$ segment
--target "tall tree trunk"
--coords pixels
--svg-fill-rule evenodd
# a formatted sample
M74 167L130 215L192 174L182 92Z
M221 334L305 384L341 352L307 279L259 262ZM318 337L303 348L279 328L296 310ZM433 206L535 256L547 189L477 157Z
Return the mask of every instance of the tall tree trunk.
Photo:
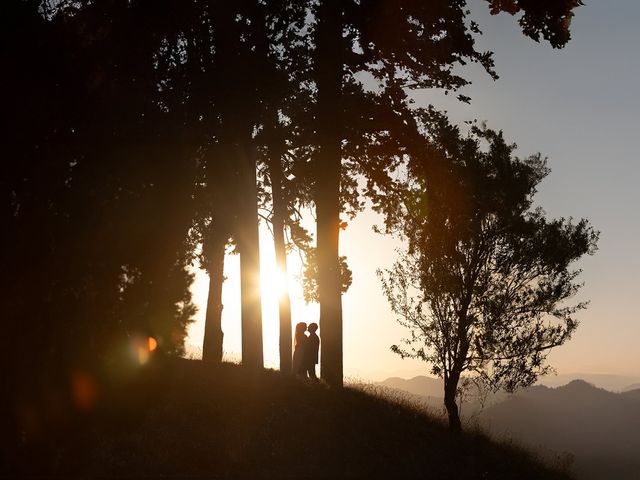
M223 234L216 234L210 241L210 245L205 247L207 251L209 259L208 271L210 280L205 321L205 326L202 357L205 362L221 364L223 352L223 333L221 325L221 319L223 307L222 300L222 290L224 279L224 270L225 250L227 241L227 237Z
M265 128L268 134L268 155L266 163L271 181L273 201L273 212L271 220L273 228L274 246L277 268L287 279L287 270L286 249L284 232L287 215L287 205L284 193L284 180L283 163L286 150L286 141L276 108L283 99L270 90L283 80L278 74L277 69L269 54L269 41L266 24L267 14L265 7L253 10L253 30L262 41L257 42L256 50L262 63L262 69L261 81L270 86L262 92L271 92L266 97L264 103L266 123ZM279 299L279 339L280 371L284 374L291 373L292 354L291 304L288 286Z
M212 16L213 28L217 38L216 43L215 62L228 68L218 81L216 91L217 107L223 126L218 138L222 149L234 165L238 188L228 206L234 213L233 235L236 240L240 256L242 364L250 368L263 368L262 323L260 285L260 264L256 166L256 157L252 137L252 133L257 114L256 85L258 81L250 63L251 57L243 50L241 29L237 17L248 4L241 2L220 2L216 7L216 15Z
M342 316L339 259L339 249L341 153L340 144L342 129L342 117L340 113L342 72L342 28L340 0L322 0L318 10L317 45L315 64L318 91L317 122L319 157L316 161L317 182L315 199L317 220L318 288L320 307L320 332L322 337L321 358L321 375L330 385L339 386L343 385Z
M242 359L242 365L252 368L263 368L262 318L260 284L259 220L258 220L256 164L256 159L249 135L247 141L236 145L240 169L241 191L239 198L240 210L236 235L240 256L241 298Z
M454 431L461 431L461 421L456 400L456 394L460 376L459 372L451 372L445 376L444 397L444 402L448 417L449 424L449 428Z
M284 233L286 213L286 203L283 193L282 149L278 147L271 149L271 158L269 165L273 199L273 212L272 221L276 262L278 270L287 278L287 268L286 249ZM288 287L279 299L279 337L280 371L284 374L291 373L292 357L292 336L290 296Z
M456 400L456 396L461 375L464 368L464 361L467 355L469 349L468 326L468 321L467 312L471 299L470 293L463 302L458 320L457 331L457 344L453 354L454 361L452 363L448 372L445 372L444 384L445 394L444 403L447 411L450 429L457 432L462 431L460 414Z

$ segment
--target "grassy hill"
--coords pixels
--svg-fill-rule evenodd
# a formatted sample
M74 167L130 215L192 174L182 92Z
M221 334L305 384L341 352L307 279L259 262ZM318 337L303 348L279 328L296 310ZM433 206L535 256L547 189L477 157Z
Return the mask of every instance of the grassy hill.
M439 399L443 399L444 391L444 385L442 379L434 378L420 375L422 376L416 376L410 379L405 379L397 377L390 377L379 383L380 385L408 392L415 395L430 397L434 397Z
M69 478L117 477L138 478L371 478L487 479L563 479L568 477L543 465L526 452L509 445L496 444L478 433L456 435L449 432L441 422L409 407L353 388L338 389L303 382L269 371L250 373L235 365L212 367L190 360L164 360L149 364L137 377L108 388L102 388L95 407L83 414L76 413L66 427L40 437L38 442L27 441L5 448L2 475L54 475Z

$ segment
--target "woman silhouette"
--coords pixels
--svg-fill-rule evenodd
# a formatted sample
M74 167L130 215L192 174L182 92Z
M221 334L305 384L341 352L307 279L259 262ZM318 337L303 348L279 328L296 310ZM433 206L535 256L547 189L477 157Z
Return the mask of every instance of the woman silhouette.
M306 377L305 352L305 349L307 341L307 337L305 333L307 326L305 322L300 322L295 326L294 341L294 350L292 362L292 373L297 376L302 376Z

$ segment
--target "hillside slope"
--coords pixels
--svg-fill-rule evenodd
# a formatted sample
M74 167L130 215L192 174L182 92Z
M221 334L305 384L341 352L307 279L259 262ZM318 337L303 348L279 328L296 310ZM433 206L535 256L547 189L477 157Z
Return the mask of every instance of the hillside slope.
M442 400L444 393L444 385L441 379L434 378L420 375L422 376L416 376L410 379L405 379L398 377L390 377L381 382L377 382L381 385L408 392L414 395L437 398Z
M337 389L305 383L270 371L251 374L234 364L213 368L196 361L160 361L147 367L135 380L103 392L95 409L74 421L74 427L43 439L37 447L18 447L11 455L0 474L55 475L71 478L103 477L222 478L365 478L493 479L561 479L567 477L542 465L525 452L510 446L497 444L478 434L452 435L442 423L412 409L352 388Z
M569 452L575 456L574 470L579 479L594 480L613 478L620 480L634 480L640 478L640 396L634 391L619 394L600 389L583 381L576 380L562 387L552 388L538 386L527 389L503 402L489 407L480 417L482 423L489 431L514 438L540 451L557 452Z

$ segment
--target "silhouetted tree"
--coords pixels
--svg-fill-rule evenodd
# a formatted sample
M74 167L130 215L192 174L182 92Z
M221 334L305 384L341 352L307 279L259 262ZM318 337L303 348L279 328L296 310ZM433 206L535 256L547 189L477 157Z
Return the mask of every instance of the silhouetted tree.
M290 216L289 208L299 197L295 190L302 190L303 181L296 175L291 181L292 163L289 153L294 127L283 116L288 104L299 99L300 74L292 67L293 57L288 52L299 48L304 38L300 31L304 24L305 9L303 4L286 2L270 5L255 1L213 9L205 8L200 23L213 27L194 33L195 55L204 59L199 64L207 79L201 82L203 92L203 115L214 117L218 122L211 129L214 138L203 163L205 172L203 216L197 221L197 231L204 246L203 257L215 253L205 264L210 272L211 281L205 332L205 358L213 348L215 359L220 358L222 333L220 329L221 301L220 297L223 274L224 247L231 234L241 256L243 339L244 363L258 364L262 355L257 349L261 342L260 309L257 230L258 213L257 208L265 190L259 178L245 179L248 172L255 176L255 168L265 164L273 207L272 216L278 261L281 269L285 269L284 224ZM281 348L291 348L290 313L285 297L281 301ZM285 351L280 357L285 363L291 356ZM244 152L242 161L234 152ZM254 261L253 268L249 261L252 257Z
M313 191L318 215L318 285L323 333L322 375L335 386L342 383L342 328L338 239L341 210L358 207L355 173L364 174L375 186L388 181L384 172L403 154L392 141L393 151L380 147L379 140L393 135L409 116L402 86L456 88L466 81L450 72L453 64L476 60L491 72L491 55L476 53L470 33L478 29L466 20L463 1L413 2L231 2L220 4L198 1L173 2L125 1L6 1L2 8L3 64L10 73L3 78L7 164L2 181L2 265L12 284L2 292L7 311L7 335L17 341L5 352L7 361L26 350L37 352L25 362L24 372L36 372L41 364L70 365L83 356L106 358L134 333L157 336L163 350L178 353L193 309L189 293L189 270L195 239L208 239L203 249L213 263L208 267L221 288L224 244L233 236L241 256L242 283L243 363L257 367L262 364L258 235L257 132L269 123L278 131L287 117L298 130L296 144L307 142L306 154L315 156L314 172L298 175L300 198ZM491 1L492 11L525 12L520 22L527 36L542 36L558 47L567 42L570 15L578 0L550 2ZM358 78L364 73L378 80L377 90L366 92ZM217 285L212 291L213 325L216 332L220 304ZM267 146L284 166L281 140ZM209 190L210 206L205 208L198 197L198 187ZM259 72L279 72L275 82L263 81ZM221 348L221 333L211 343L215 358ZM291 162L297 171L306 171L310 162ZM285 150L292 150L291 127L285 137ZM276 224L292 215L278 208ZM194 225L203 227L197 236L187 234ZM279 169L271 169L277 184Z
M215 146L211 146L202 164L203 168L201 187L197 189L198 204L201 210L196 216L196 222L191 233L194 238L194 242L203 245L199 263L209 275L209 285L205 317L205 325L202 352L203 361L214 363L221 363L223 354L223 342L224 334L222 330L222 291L224 280L224 267L226 250L233 232L234 216L233 209L229 208L228 203L235 193L236 185L230 160L217 154Z
M570 265L584 255L595 252L597 234L586 221L548 220L541 208L531 208L538 183L549 173L540 154L522 160L513 156L514 145L507 145L501 134L485 128L472 127L472 134L465 138L440 115L431 111L424 126L429 133L431 157L428 161L427 176L410 176L403 192L402 232L408 240L408 249L389 271L379 273L385 294L400 324L408 328L412 334L404 341L409 348L393 346L392 350L404 357L419 358L431 365L431 372L444 379L444 401L452 430L462 428L455 398L462 372L468 372L495 390L504 389L510 392L534 383L537 377L549 371L544 361L549 350L564 343L576 328L575 312L586 307L585 302L566 307L563 302L573 296L581 285L575 282L580 270L570 270Z
M407 88L425 88L438 87L452 91L468 82L452 72L452 66L470 61L479 63L493 76L491 54L476 51L471 33L479 33L478 26L467 19L466 0L441 0L434 2L401 1L397 2L362 1L352 2L324 0L316 7L314 78L317 88L317 127L318 165L316 191L318 260L318 290L320 301L320 319L323 335L322 375L331 384L342 385L342 319L339 274L339 245L341 180L342 176L341 147L346 129L344 105L348 104L346 85L359 74L369 73L383 85L400 80ZM581 3L577 0L533 2L509 1L489 1L492 14L506 11L512 14L523 12L520 22L525 34L537 40L542 36L555 47L562 47L569 39L569 26L573 9Z
M192 197L199 130L197 118L186 114L178 30L163 27L169 12L159 7L153 20L143 20L149 10L134 2L60 3L43 13L38 2L11 1L3 4L3 34L8 35L2 61L9 69L2 92L6 107L6 152L11 159L1 188L10 208L2 212L3 235L2 265L12 285L1 292L6 311L5 333L13 339L11 348L3 350L3 361L11 373L14 393L22 386L35 391L46 383L66 382L73 369L84 368L108 371L135 335L154 336L164 352L180 354L185 333L194 311L189 290L192 277L188 270L192 248L186 239L193 213Z
M258 40L256 51L261 62L259 68L262 74L261 93L260 131L256 136L263 171L262 179L265 201L270 204L268 219L271 224L277 268L287 279L287 228L299 228L299 208L309 205L310 177L305 167L309 162L309 149L304 140L299 117L301 113L307 114L311 93L303 84L308 78L308 68L299 68L303 65L308 65L308 40L304 34L306 10L304 2L276 2L257 11L254 19L254 31ZM280 372L290 374L292 355L292 336L290 295L288 289L278 298L279 308L279 340Z

